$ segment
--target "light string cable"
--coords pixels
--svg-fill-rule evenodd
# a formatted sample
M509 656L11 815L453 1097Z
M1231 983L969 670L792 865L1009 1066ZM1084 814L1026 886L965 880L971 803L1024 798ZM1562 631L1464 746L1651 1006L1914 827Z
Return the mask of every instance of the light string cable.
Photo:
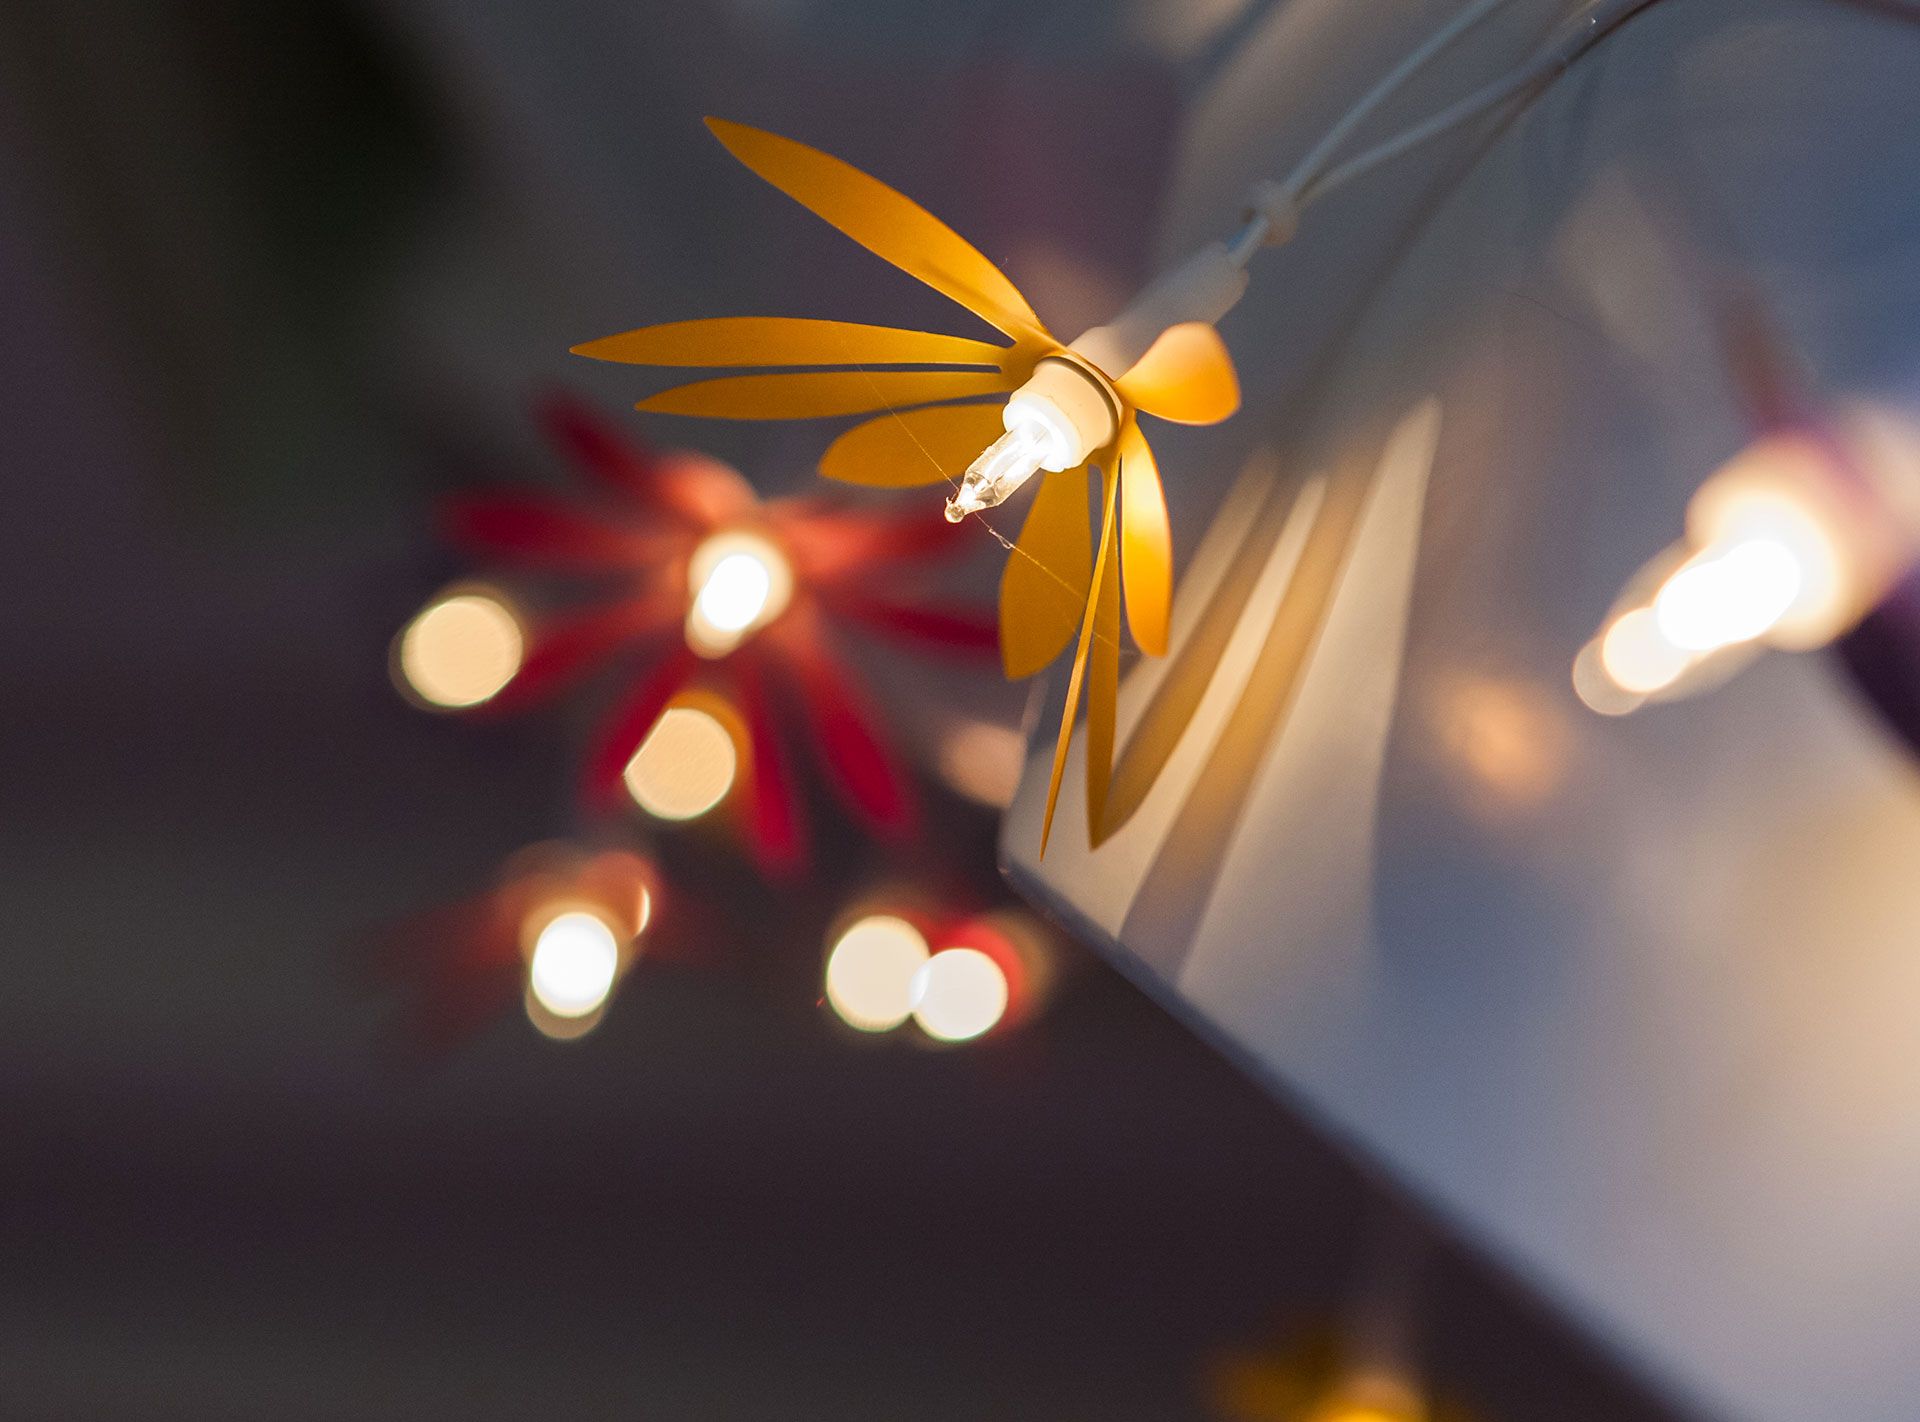
M1346 113L1284 179L1256 184L1249 194L1249 219L1228 245L1233 259L1244 267L1262 246L1282 245L1293 237L1300 216L1313 202L1405 154L1520 97L1533 95L1547 86L1598 43L1660 0L1592 0L1522 64L1417 124L1341 163L1333 162L1340 146L1368 117L1434 59L1498 10L1506 0L1475 0L1414 51Z

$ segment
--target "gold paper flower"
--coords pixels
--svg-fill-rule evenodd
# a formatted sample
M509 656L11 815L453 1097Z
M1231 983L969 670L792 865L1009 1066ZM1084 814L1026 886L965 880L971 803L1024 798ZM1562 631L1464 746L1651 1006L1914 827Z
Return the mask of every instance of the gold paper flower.
M658 325L583 344L574 352L603 360L671 367L788 368L682 384L638 402L642 411L737 419L789 419L876 414L833 440L819 463L822 475L851 483L894 488L949 482L1002 433L1001 405L1048 358L1069 362L1096 382L1114 408L1114 435L1080 467L1042 475L1000 586L1000 642L1006 675L1022 679L1045 668L1079 634L1049 787L1042 850L1050 828L1079 701L1088 701L1087 792L1090 837L1100 840L1113 751L1122 601L1134 642L1150 656L1166 651L1172 579L1168 519L1157 467L1137 417L1142 413L1189 425L1218 422L1238 409L1239 387L1227 352L1212 327L1195 321L1172 326L1127 370L1107 372L1052 335L1006 276L947 225L892 188L818 149L751 127L709 118L708 126L740 162L860 244L963 306L1011 339L1009 343L827 320L778 317L723 318ZM1099 473L1102 493L1098 537L1090 537L1088 470Z

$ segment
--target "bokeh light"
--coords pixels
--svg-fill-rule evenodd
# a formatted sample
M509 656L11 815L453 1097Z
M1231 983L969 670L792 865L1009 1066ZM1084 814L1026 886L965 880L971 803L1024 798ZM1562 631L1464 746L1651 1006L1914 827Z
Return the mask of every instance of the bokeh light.
M1661 636L1670 645L1691 653L1705 653L1763 636L1791 611L1805 583L1799 562L1787 545L1769 538L1744 540L1728 548L1711 550L1686 564L1665 583L1655 597L1652 610Z
M758 534L736 530L710 536L695 549L689 564L689 588L692 598L685 625L687 643L697 653L710 659L726 655L756 630L780 616L792 598L793 580L791 565L778 547Z
M1025 764L1026 740L1017 729L982 721L967 720L956 725L937 743L937 766L941 779L948 787L970 801L990 808L1005 809L1012 803Z
M948 1042L966 1041L984 1034L1000 1022L1009 1004L1010 990L1006 973L994 958L975 948L953 947L936 952L913 976L910 999L913 1017L922 1030L935 1039Z
M1693 660L1692 654L1667 639L1652 608L1634 608L1615 620L1600 640L1600 661L1605 672L1615 685L1627 692L1645 696L1667 687L1685 672Z
M405 688L426 705L453 710L478 705L494 697L518 672L525 654L525 638L516 615L500 600L487 592L475 591L445 595L421 611L400 635L396 668Z
M593 1012L605 1002L619 973L621 948L612 928L596 914L582 910L569 910L555 915L541 929L536 938L529 970L529 991L546 1010L561 1018L578 1018Z
M826 999L843 1021L862 1032L884 1032L901 1025L914 1010L917 976L929 960L928 946L920 931L904 919L889 915L873 915L858 920L841 935L830 952L825 969Z
M626 767L622 777L632 799L646 812L664 820L685 821L707 813L725 798L736 780L740 756L732 731L710 710L691 704L673 704L663 712Z

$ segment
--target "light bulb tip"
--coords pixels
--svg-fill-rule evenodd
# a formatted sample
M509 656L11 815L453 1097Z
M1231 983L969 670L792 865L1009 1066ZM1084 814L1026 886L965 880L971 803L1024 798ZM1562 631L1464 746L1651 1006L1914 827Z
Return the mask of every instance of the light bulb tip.
M962 507L957 496L948 500L944 509L945 520L951 524L960 524L970 511L967 507Z

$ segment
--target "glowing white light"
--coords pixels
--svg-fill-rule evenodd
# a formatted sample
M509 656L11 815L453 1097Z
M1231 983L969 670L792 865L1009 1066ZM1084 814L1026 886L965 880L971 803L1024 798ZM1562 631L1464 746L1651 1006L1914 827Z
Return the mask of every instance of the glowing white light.
M597 915L583 911L569 911L556 915L538 934L530 966L530 990L541 1005L560 1018L578 1018L595 1011L609 995L619 969L619 946L612 929Z
M937 1040L956 1042L978 1037L999 1023L1009 1003L1009 986L1005 974L993 957L973 948L947 948L935 954L914 974L910 996L913 1017L922 1029Z
M894 916L876 915L859 920L839 938L829 956L825 974L826 998L839 1016L851 1026L862 1031L883 1032L899 1026L913 1012L916 976L930 958L926 942L914 925Z
M475 591L441 598L420 612L401 634L397 659L398 673L422 702L451 710L477 705L496 695L517 673L524 657L524 637L515 615L497 599Z
M1041 470L1057 471L1072 467L1083 444L1080 434L1057 404L1044 396L1022 392L1010 399L1003 414L1005 432L967 467L957 492L948 501L944 514L949 522L958 523L969 514L1001 504Z
M1692 652L1708 652L1766 635L1792 609L1804 583L1800 564L1789 547L1771 539L1752 539L1688 562L1662 586L1652 606L1662 636L1674 646Z
M1670 685L1692 664L1693 656L1667 639L1652 609L1639 607L1621 616L1607 631L1600 642L1600 660L1606 675L1622 690L1639 695L1652 694Z
M730 531L708 538L695 551L689 565L689 584L693 597L686 621L686 635L690 646L703 657L720 657L733 650L750 634L774 620L786 608L792 593L792 570L786 559L770 541L750 532Z
M659 818L676 821L693 819L711 810L730 792L738 771L738 752L732 734L713 714L696 706L674 705L665 710L624 769L622 777L631 797L642 809Z

